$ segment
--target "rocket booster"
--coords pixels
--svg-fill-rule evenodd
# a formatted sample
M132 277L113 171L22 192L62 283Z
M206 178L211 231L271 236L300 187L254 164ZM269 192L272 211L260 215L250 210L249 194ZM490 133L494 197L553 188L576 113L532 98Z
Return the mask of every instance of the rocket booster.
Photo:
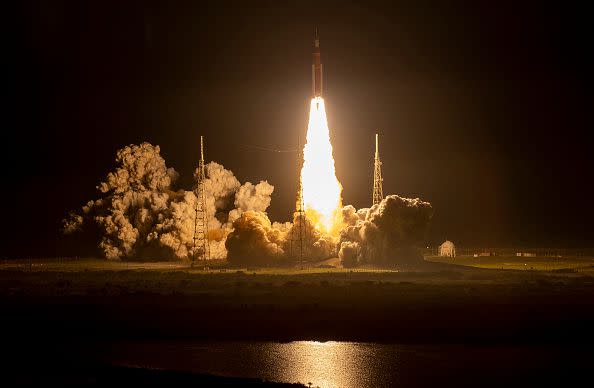
M316 29L314 43L313 59L312 70L312 96L313 98L322 96L322 84L323 78L322 65L320 55L320 47L317 27Z

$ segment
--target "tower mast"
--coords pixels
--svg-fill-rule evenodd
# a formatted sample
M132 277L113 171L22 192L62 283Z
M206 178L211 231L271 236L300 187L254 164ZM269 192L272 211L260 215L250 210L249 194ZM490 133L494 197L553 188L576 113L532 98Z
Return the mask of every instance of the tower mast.
M378 135L376 132L375 139L375 148L374 171L373 194L373 205L378 204L383 200L383 181L381 173L381 163L379 155L379 148Z
M193 240L193 245L192 266L194 265L196 260L208 260L210 257L210 253L208 237L208 219L206 199L205 184L206 177L205 174L204 151L203 138L201 135L200 140L200 157L198 170L197 189L197 194L195 214L195 224Z
M305 253L304 243L306 239L306 216L303 195L303 188L301 178L301 171L303 164L303 155L302 151L299 151L299 155L297 159L297 168L299 180L296 198L296 204L295 211L293 214L293 226L291 229L289 241L289 256L292 258L299 258L300 268L303 269L303 265ZM298 140L298 150L301 150L300 139Z
M303 269L304 249L304 241L306 232L305 227L306 218L305 211L303 195L303 187L301 177L301 169L303 165L303 152L300 145L300 139L298 142L298 148L300 151L298 160L299 172L299 187L297 196L296 213L296 219L298 223L298 233L299 255L299 260L301 269Z

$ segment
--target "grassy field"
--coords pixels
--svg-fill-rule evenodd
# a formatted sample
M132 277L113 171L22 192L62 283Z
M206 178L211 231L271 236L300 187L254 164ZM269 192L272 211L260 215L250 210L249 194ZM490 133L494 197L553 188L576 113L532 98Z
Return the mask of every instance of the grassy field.
M101 259L83 258L85 259L64 258L60 259L33 259L7 260L0 262L0 270L41 271L75 272L86 271L154 270L159 271L181 271L200 274L222 274L239 271L252 274L273 275L293 275L335 273L376 273L409 272L419 271L419 267L403 266L389 269L367 267L357 268L341 268L338 259L327 260L323 263L331 263L332 267L307 264L302 267L298 265L290 267L276 268L230 268L222 261L201 263L193 268L186 262L145 262L111 261ZM434 256L424 257L427 262L486 269L555 272L574 272L594 274L594 257L528 257L506 256L458 256L454 258Z
M176 337L209 339L328 340L355 340L409 343L467 343L471 342L574 341L592 337L590 329L594 323L594 280L591 259L567 261L517 258L487 257L483 258L455 258L457 264L430 261L415 267L398 267L390 270L366 268L353 269L329 268L232 268L225 267L191 268L182 263L132 263L97 260L66 260L8 261L0 264L0 302L13 334L40 333L39 326L64 337L121 338L141 337L158 338Z
M477 257L471 256L459 256L454 258L433 256L428 256L425 260L433 262L447 263L480 268L512 270L557 271L567 269L579 272L585 272L594 273L594 257L528 257L506 256L481 256Z

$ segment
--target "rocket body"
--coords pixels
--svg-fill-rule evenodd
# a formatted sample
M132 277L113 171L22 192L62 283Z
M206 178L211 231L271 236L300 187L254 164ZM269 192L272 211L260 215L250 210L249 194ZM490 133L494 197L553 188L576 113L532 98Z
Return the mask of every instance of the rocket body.
M313 98L322 96L323 72L321 60L319 39L318 34L316 28L316 34L314 42L313 60L312 69L312 96Z

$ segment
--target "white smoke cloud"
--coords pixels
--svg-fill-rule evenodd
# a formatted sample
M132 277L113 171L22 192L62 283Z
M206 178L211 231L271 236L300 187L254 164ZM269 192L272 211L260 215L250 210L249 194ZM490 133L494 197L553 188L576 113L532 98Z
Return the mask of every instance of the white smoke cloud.
M235 202L234 202L236 209L233 209L229 214L229 222L233 222L240 217L243 212L249 211L264 212L269 207L271 200L271 195L274 189L275 188L266 181L261 181L259 184L255 185L249 182L244 183L235 194Z
M166 213L161 222L157 223L147 237L147 242L155 241L161 246L169 249L175 258L186 258L193 253L193 242L195 221L196 197L192 191L184 191L177 200L171 201Z
M172 168L166 168L165 161L160 155L160 147L145 142L139 145L133 145L125 147L117 151L116 158L116 162L120 164L116 171L108 174L106 182L99 183L98 189L103 193L112 192L117 195L132 192L159 192L169 189L171 183L177 179L178 175L176 171Z
M340 243L339 256L344 267L351 267L358 266L361 248L359 243L351 241L343 241Z
M183 190L173 191L171 186L178 176L173 168L167 168L165 161L160 154L160 147L146 143L124 147L117 152L116 159L118 166L115 171L108 174L106 180L96 187L105 197L87 203L80 213L71 213L64 223L64 233L71 233L82 228L85 223L93 222L101 229L102 235L99 245L106 258L114 260L125 258L154 258L187 259L193 254L193 242L197 192ZM225 244L227 236L232 230L232 221L248 210L265 211L269 205L274 186L264 181L256 185L248 182L242 185L231 172L219 164L212 162L206 166L207 177L205 187L207 200L210 254L212 259L224 259L227 255Z
M275 265L296 262L300 257L302 248L305 260L314 261L339 256L344 266L354 266L369 263L383 265L414 260L419 256L414 249L422 240L432 213L431 205L418 199L407 199L394 195L388 196L378 205L357 210L349 204L342 209L343 226L338 237L321 232L309 219L294 216L293 222L271 222L265 212L270 204L274 187L265 180L255 185L249 182L241 184L232 172L214 161L206 165L207 178L204 183L208 213L208 236L211 259L228 259L231 263L241 265ZM174 190L172 186L178 176L173 168L168 168L158 146L144 143L125 147L118 151L116 157L117 167L97 187L103 197L87 203L79 213L72 212L64 222L64 233L72 233L90 224L99 228L101 235L99 246L107 259L113 260L134 258L187 260L194 255L194 236L197 199L198 190Z
M296 263L301 257L302 248L304 261L316 261L336 256L338 239L330 235L320 232L309 219L299 217L295 215L293 223L272 223L264 212L255 210L247 210L233 222L233 228L227 239L226 245L229 252L228 259L232 264L241 265L272 265Z
M345 226L341 232L339 242L339 255L344 266L354 266L364 264L370 264L389 265L414 262L422 259L415 248L422 242L428 225L433 213L430 203L415 199L402 198L396 195L388 195L380 204L356 211L354 207L347 205L342 210Z
M226 241L226 246L229 251L229 260L232 264L241 265L268 265L281 263L281 259L285 257L285 252L282 246L286 238L286 232L282 226L284 224L272 224L265 213L257 211L249 210L242 213L233 223L233 230L228 237Z
M269 207L271 200L270 196L275 188L266 181L262 181L256 185L247 182L242 185L232 172L216 162L210 162L206 167L205 193L209 218L208 224L210 241L209 245L211 259L224 259L228 256L225 241L233 229L233 223L244 212L250 210L263 212ZM197 178L198 170L195 171L195 178Z
M292 227L289 231L288 237L294 245L291 256L297 257L297 250L295 246L300 239L303 239L304 256L306 260L313 261L329 258L337 255L336 247L338 242L337 238L329 234L323 233L316 227L309 218L299 216L295 214Z
M140 254L139 248L146 245L149 241L149 236L155 224L166 218L172 193L170 187L178 176L174 169L166 167L164 159L160 155L160 147L146 143L124 147L116 153L116 162L119 166L115 171L108 174L106 180L97 186L98 190L106 197L96 201L90 201L83 209L83 214L75 217L66 222L66 231L72 231L74 222L78 221L78 225L82 226L85 216L91 218L104 232L99 245L108 259L117 259L123 257L130 257Z
M230 170L225 169L223 166L215 162L211 162L205 166L207 179L205 181L206 199L209 216L216 216L217 210L221 210L226 214L225 210L231 210L234 200L235 194L241 185L240 183ZM199 172L197 168L194 175L195 181L197 181ZM215 220L211 220L218 226ZM228 222L225 218L223 222ZM223 214L219 214L220 218Z

